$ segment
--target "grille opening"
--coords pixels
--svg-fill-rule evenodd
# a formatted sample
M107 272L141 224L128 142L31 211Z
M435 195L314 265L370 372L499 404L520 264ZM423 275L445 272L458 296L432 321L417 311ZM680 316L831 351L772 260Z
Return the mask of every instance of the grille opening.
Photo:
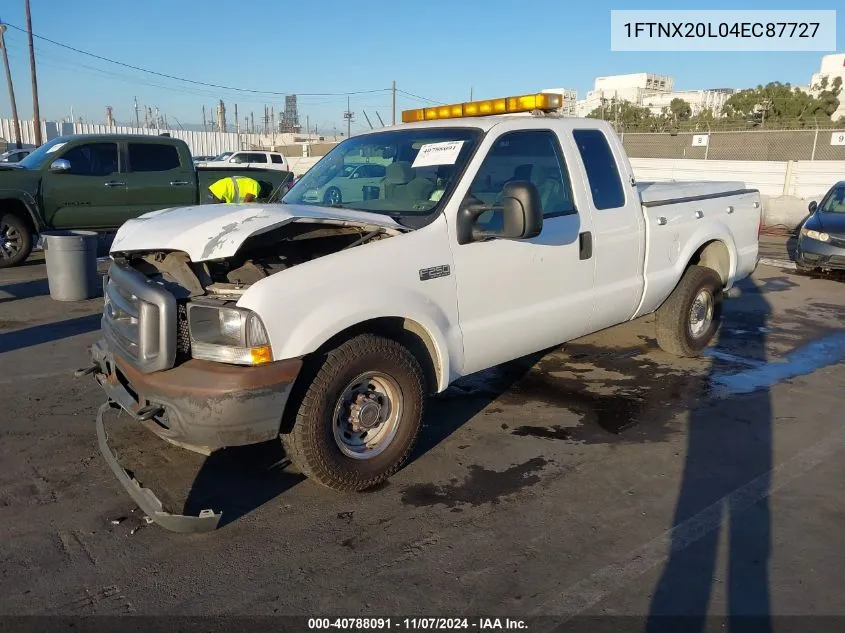
M176 365L180 364L191 358L191 345L186 302L181 301L177 303L177 327L176 350Z

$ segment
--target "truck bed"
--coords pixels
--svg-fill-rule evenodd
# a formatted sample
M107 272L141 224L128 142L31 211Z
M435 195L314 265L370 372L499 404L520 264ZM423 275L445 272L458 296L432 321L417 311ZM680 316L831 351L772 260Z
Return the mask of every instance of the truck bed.
M758 190L748 189L742 181L722 181L718 182L680 182L638 183L637 188L640 193L645 224L644 290L642 300L635 317L655 311L674 288L686 265L697 253L685 250L718 242L707 255L719 259L726 288L730 288L736 280L744 278L753 271L757 261L760 214L760 196Z

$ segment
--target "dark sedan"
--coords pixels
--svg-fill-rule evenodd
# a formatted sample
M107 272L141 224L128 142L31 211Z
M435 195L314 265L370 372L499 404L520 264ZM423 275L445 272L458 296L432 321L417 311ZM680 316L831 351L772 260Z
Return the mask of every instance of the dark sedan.
M800 267L806 269L834 269L845 270L845 181L840 181L829 190L820 203L811 202L808 208L811 214L801 228L797 248L797 262Z

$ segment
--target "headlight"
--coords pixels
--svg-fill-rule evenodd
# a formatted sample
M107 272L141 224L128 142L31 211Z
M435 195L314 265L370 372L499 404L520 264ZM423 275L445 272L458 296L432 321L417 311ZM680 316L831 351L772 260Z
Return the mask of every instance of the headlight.
M243 308L209 306L188 304L188 319L191 341L191 349L193 358L242 365L257 365L272 362L272 352L264 325L256 314Z
M829 234L823 232L819 232L814 230L809 230L805 228L801 228L801 234L809 238L824 242L828 242L830 238Z

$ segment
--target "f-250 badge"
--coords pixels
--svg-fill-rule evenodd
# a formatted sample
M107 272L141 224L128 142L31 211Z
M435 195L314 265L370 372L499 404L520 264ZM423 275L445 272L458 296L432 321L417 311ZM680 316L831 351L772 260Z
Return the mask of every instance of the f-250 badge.
M424 281L441 277L450 276L450 265L441 265L437 266L418 270L420 281Z

